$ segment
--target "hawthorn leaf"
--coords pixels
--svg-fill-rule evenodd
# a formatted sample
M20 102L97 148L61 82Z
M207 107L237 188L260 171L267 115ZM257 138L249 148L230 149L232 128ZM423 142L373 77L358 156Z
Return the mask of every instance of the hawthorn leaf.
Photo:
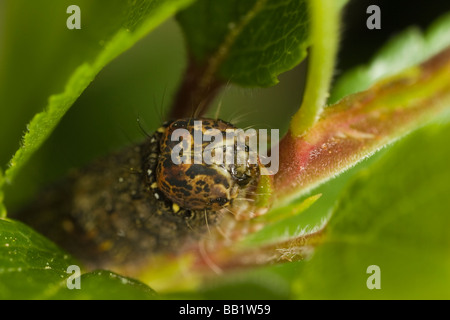
M185 35L189 49L196 62L200 64L207 64L216 63L214 73L228 81L246 86L260 86L264 87L277 84L277 75L292 68L305 58L308 42L309 24L307 4L305 0L284 0L280 1L262 0L241 1L235 0L225 2L214 0L199 0L187 9L181 12L177 16Z
M10 219L0 219L0 299L7 299L144 299L152 299L156 296L154 291L139 281L126 278L108 271L97 271L81 274L80 283L80 289L69 289L68 282L72 284L74 280L69 278L73 273L69 266L80 266L78 262L69 255L60 249L53 243L24 224Z
M205 113L209 104L223 85L231 83L246 87L267 87L277 84L279 75L299 64L306 56L306 50L310 43L309 35L310 30L307 0L250 0L246 1L232 0L227 1L209 0L199 0L187 9L179 13L177 17L185 37L189 54L189 64L172 106L170 118L178 118L188 116L192 114L201 115Z

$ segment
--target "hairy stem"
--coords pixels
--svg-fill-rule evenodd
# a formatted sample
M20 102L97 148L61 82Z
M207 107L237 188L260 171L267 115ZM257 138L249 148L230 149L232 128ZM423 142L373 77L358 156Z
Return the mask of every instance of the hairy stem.
M311 20L311 44L312 46L309 61L309 67L304 98L301 107L291 120L290 129L290 133L294 136L300 136L306 133L315 123L318 119L327 100L332 77L339 40L338 36L339 32L339 19L340 13L339 6L335 0L308 0Z
M179 87L169 115L169 119L177 119L189 116L199 116L205 113L209 104L220 90L223 84L223 82L219 80L212 75L207 76L207 71L204 67L200 67L193 58L190 58L182 82Z
M382 81L366 91L346 97L336 104L327 108L321 118L304 136L300 137L288 132L280 143L280 168L274 179L275 205L280 205L300 196L325 181L340 173L381 148L447 111L450 106L450 48L422 64L412 68L394 77Z

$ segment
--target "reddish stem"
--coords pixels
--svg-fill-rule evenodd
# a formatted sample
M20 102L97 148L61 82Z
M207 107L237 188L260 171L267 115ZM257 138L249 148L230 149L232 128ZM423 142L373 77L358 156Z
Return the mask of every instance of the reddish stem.
M206 66L199 66L191 56L189 59L188 66L183 77L182 83L180 85L170 111L169 115L169 119L177 119L185 117L198 117L203 115L207 111L208 107L223 85L223 81L219 80L211 75L208 74Z

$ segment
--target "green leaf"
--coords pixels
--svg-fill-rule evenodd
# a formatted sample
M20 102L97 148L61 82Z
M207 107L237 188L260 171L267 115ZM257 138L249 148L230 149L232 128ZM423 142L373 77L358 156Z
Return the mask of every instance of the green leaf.
M197 64L206 66L205 77L217 76L223 80L246 86L256 86L267 87L277 83L279 74L291 69L305 58L309 32L307 6L305 0L251 0L247 1L233 0L225 2L217 0L200 0L177 16L184 32L189 49Z
M50 298L57 299L74 299L91 300L95 299L108 300L121 300L125 299L130 300L147 300L156 298L156 292L143 283L137 280L122 276L110 271L100 270L82 274L80 278L80 289L67 290L66 288L62 288L56 295Z
M85 17L86 24L83 30L78 36L82 38L72 50L69 56L75 56L77 62L62 80L65 84L61 93L53 95L48 99L48 103L44 111L35 115L27 128L27 132L23 139L21 148L16 152L5 174L6 181L11 182L25 163L49 136L62 117L104 66L120 54L128 49L146 34L157 26L181 8L193 1L189 0L175 0L171 1L155 0L124 1L116 1L107 5L95 5L88 1L79 5L83 12L89 12ZM50 12L63 18L62 25L58 25L58 30L67 32L64 21L67 16L64 12ZM14 11L21 7L28 6L28 3L21 2L10 10ZM41 4L51 7L50 2ZM97 24L101 26L99 30L95 28ZM61 22L61 18L52 20ZM78 53L83 59L77 58ZM70 32L78 32L76 29ZM16 65L21 61L15 61Z
M149 299L154 298L155 294L150 288L138 281L126 278L107 271L97 271L80 275L80 289L68 289L67 282L73 280L67 278L73 274L66 271L70 265L78 265L77 261L61 250L54 244L22 223L7 219L0 219L0 299L138 299Z
M23 224L11 220L3 219L0 222L0 297L3 299L13 299L46 298L60 289L60 287L69 275L66 272L68 266L77 264L77 262L58 248L51 242L28 227Z
M326 236L323 244L317 250L311 261L307 263L296 285L298 297L304 298L361 299L450 299L450 235L448 228L450 224L448 186L450 180L449 149L444 147L450 137L450 126L435 125L417 132L392 147L380 161L361 173L345 192L326 229ZM381 289L367 289L366 282L370 275L366 269L373 264L380 267Z
M330 105L337 102L337 101L350 94L365 90L379 80L398 73L407 68L423 62L447 47L450 46L450 13L447 13L433 23L426 32L422 32L419 28L413 27L392 38L389 42L385 44L367 65L358 67L343 74L336 82L331 93L329 100Z

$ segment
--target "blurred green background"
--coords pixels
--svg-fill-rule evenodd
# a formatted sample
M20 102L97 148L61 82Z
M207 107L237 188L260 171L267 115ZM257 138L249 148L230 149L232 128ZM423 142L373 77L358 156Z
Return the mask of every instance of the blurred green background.
M31 159L12 186L7 186L5 198L8 209L12 211L24 203L44 186L64 175L70 168L80 166L99 156L145 139L135 120L139 117L144 128L151 133L165 118L166 109L170 104L186 64L186 51L181 32L175 20L171 19L156 29L131 49L105 67L69 111L46 143ZM89 1L89 6L82 6L82 30L67 30L65 23L68 16L65 11L72 1L35 2L8 0L0 0L0 164L4 170L16 149L31 117L44 108L50 95L61 92L64 87L64 81L78 63L91 57L90 48L103 45L94 42L87 31L106 32L118 22L97 26L95 17L98 12L104 14L120 12L124 1L109 1L106 8L102 2ZM443 12L450 9L448 0L434 0L432 5L417 1L376 1L356 0L350 2L344 14L342 48L339 55L336 75L353 66L366 62L389 37L410 25L426 26ZM217 107L221 102L220 117L241 127L270 128L280 129L281 136L286 130L289 120L301 103L306 67L304 63L294 69L280 76L280 83L272 88L260 89L244 88L228 85L213 103L209 115L213 116ZM328 192L302 218L305 223L315 223L325 215L342 185L351 176L351 172L332 184L322 187ZM365 26L367 15L365 11L369 4L378 4L382 9L382 30L368 31Z

